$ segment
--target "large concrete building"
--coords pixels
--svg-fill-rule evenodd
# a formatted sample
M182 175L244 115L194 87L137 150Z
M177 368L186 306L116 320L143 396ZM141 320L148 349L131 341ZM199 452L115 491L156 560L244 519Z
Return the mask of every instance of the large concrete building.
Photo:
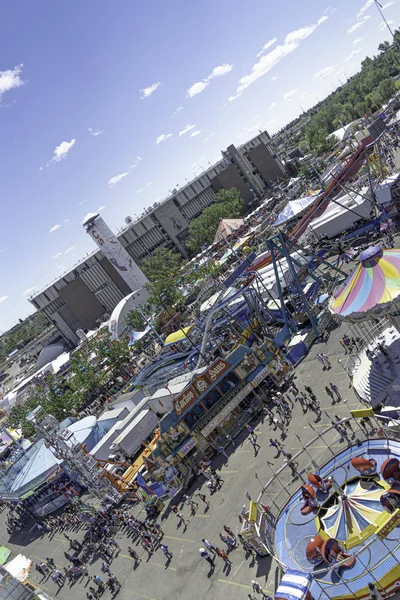
M160 247L168 247L187 257L188 252L185 244L188 238L190 220L200 215L203 210L213 202L215 193L221 189L238 188L247 208L264 198L269 187L285 174L284 168L274 152L269 134L265 131L238 148L232 145L222 152L223 158L185 186L176 190L161 203L156 203L136 220L132 220L117 236L129 255L140 265L144 258ZM30 298L30 302L48 318L60 332L69 346L76 345L79 341L76 331L95 329L101 322L109 318L113 309L121 299L131 292L124 280L99 249L80 262L41 291Z

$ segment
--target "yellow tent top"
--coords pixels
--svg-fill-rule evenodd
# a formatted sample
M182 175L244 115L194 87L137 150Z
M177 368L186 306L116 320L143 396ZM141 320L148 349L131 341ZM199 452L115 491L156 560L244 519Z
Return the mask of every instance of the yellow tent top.
M182 341L183 341L190 332L194 327L194 324L193 324L189 326L172 333L168 335L164 342L164 346L165 346Z

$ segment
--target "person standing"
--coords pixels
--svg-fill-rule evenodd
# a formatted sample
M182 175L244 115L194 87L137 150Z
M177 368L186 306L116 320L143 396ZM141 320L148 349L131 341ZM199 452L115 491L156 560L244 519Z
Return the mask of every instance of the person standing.
M276 459L280 456L282 448L283 448L282 444L278 441L274 439L270 438L270 441L269 446L271 447L275 447L277 451L277 454L273 457Z
M370 600L383 600L383 595L378 590L375 585L371 582L369 583L368 584L369 592L369 596Z
M341 401L342 399L341 393L340 392L336 384L335 384L331 382L330 385L330 387L333 393L336 395L337 401Z
M226 434L226 436L225 436L229 443L232 443L233 447L237 447L236 446L234 439L230 434Z
M216 551L216 552L220 558L224 561L225 564L231 566L232 564L232 563L229 558L228 555L225 550L217 548Z
M331 366L328 355L325 353L318 353L317 356L317 358L319 361L323 366L323 370L328 370L332 367Z
M335 402L335 400L332 389L328 386L325 386L325 390L327 395L331 398L333 405Z
M209 553L204 548L200 548L199 551L200 552L200 556L205 560L213 567L215 566L215 562L214 561L211 557Z

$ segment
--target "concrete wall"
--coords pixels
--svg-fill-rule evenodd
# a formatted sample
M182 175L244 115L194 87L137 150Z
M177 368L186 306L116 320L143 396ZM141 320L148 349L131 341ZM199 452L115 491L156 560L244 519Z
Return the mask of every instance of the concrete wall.
M76 279L59 290L60 296L84 329L96 329L96 320L100 318L105 312L104 308L97 299L96 297L83 282L81 279Z

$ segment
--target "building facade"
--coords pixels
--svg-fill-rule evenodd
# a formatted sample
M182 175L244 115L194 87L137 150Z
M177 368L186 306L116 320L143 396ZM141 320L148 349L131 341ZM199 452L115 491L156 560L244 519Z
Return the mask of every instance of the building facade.
M176 190L162 202L145 211L138 219L131 222L116 236L136 264L140 265L143 259L160 247L167 247L188 257L186 242L189 236L189 223L214 201L214 194L222 189L237 188L243 197L247 209L264 198L269 187L285 174L284 167L274 152L269 134L265 130L241 147L230 146L223 153L223 159L212 166L185 186ZM48 319L59 331L68 345L74 347L79 341L76 331L94 329L103 321L108 319L114 308L131 290L117 271L99 249L29 299L35 308L43 312Z

